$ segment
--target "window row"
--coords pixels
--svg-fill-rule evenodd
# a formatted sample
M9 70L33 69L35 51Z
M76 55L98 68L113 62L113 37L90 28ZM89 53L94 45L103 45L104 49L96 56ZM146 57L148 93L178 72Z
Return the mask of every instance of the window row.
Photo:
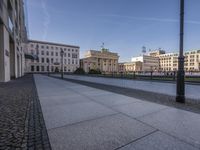
M69 53L64 53L63 56L66 57L78 58L78 54L76 53L71 53L73 54ZM60 56L62 55L58 52L52 52L46 51L46 56L51 56L49 55L54 56L55 55L56 56ZM45 55L45 51L41 51L41 55ZM38 50L36 50L36 54L39 55L40 54ZM31 50L31 54L33 55L34 54L34 50Z
M31 44L31 46L29 47L39 49L39 48L43 49L47 48L45 49L50 49L55 50L53 49L58 50L60 49L61 50L67 51L78 52L78 49L71 49L63 47L54 46L50 46L46 45L48 46L42 45L40 45L36 44L38 45Z
M48 71L53 72L58 72L62 71L59 67L50 66L52 67L46 66L36 66L32 65L31 68L31 72L50 72ZM73 69L69 69L71 68L64 67L64 70L63 71L66 72L71 72L75 70Z
M49 58L44 59L46 58L41 58L41 59L36 61L32 60L32 62L47 63L53 63L51 64L56 63L62 63L62 59L57 59L59 58L53 59L54 58L49 59ZM74 64L78 65L79 63L78 62L80 61L76 60L72 59L73 60L70 59L66 60L68 59L63 59L63 64Z

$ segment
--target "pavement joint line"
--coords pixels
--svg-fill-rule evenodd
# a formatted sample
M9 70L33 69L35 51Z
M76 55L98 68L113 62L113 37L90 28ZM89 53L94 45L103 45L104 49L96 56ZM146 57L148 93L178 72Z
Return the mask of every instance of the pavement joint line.
M47 133L45 133L47 136L48 143L49 145L49 149L52 150L52 148L49 137L46 125L43 114L43 112L39 97L38 92L37 85L36 84L35 77L36 76L32 75L34 87L36 95L36 98L38 105L39 108L37 109L40 109L41 113L40 111L41 115L41 117L43 122L42 124L40 119L39 122L41 126L43 124L45 132ZM44 147L44 143L42 143L43 149L46 149ZM43 132L42 135L43 137ZM36 130L35 128L34 130ZM34 144L36 144L35 142ZM35 123L36 125L36 122Z
M95 102L101 105L103 105L103 106L108 108L116 112L120 113L129 117L133 119L139 118L138 117L134 118L136 117L132 117L115 109L113 108L117 106L108 106L102 103L95 100L95 99L83 94L78 91L77 92L78 93L83 96L87 98L93 102ZM149 113L145 115L139 117L145 117L144 116L159 112L160 111L171 108L169 106L166 108L164 108L160 110L150 113ZM148 102L149 101L145 101L138 99L139 101L138 102L140 103ZM137 102L137 101L133 102L128 104L132 104L137 103ZM124 105L129 105L127 104L121 104ZM75 90L72 91L76 92ZM155 104L156 104L158 103L153 103ZM158 104L161 105L163 104ZM132 96L131 98L133 98ZM154 102L150 102L152 103ZM163 106L165 106L164 104Z
M127 145L132 143L143 138L152 134L158 131L159 131L168 135L176 139L177 139L182 142L190 145L193 147L198 148L197 146L189 142L179 138L164 131L156 128L155 127L144 122L140 120L139 119L139 118L150 115L150 114L157 113L160 111L163 111L171 108L175 108L173 107L171 107L167 105L167 108L164 108L155 112L150 113L142 116L136 117L132 117L124 113L120 112L116 110L113 111L118 112L117 114L113 114L110 116L115 115L121 114L126 116L132 119L136 120L141 123L151 127L154 129L155 129L155 131L135 140L132 141L127 144L117 148L114 150L117 150L121 148L126 146ZM109 108L113 110L112 107L108 106L105 105L99 102L98 102L91 98L86 95L85 95L81 93L82 94L78 93L81 95L88 98L92 101L102 105ZM73 81L68 80L67 78L67 80L63 79L66 81L74 83ZM174 109L178 109L182 110L187 111L189 110L186 110L174 107L176 108ZM80 83L75 82L76 84L80 84L83 85ZM121 104L124 105L129 105L127 104ZM141 104L142 102L144 100L141 100ZM120 93L120 95L124 95L122 94ZM127 97L131 97L131 98L133 97L129 96ZM164 105L162 104L158 103L161 105ZM89 87L90 87L92 86L87 86ZM94 88L96 87L91 87ZM98 89L100 88L95 88ZM106 91L108 90L103 90ZM111 92L114 93L116 92ZM154 103L156 102L151 102ZM58 77L57 79L59 79ZM84 85L86 86L88 85ZM118 92L117 94L119 94ZM126 94L125 96L127 96ZM149 102L148 100L147 102ZM166 106L165 104L164 106ZM115 107L114 105L113 107ZM195 113L194 111L193 113ZM105 117L107 117L106 115Z
M117 114L121 114L131 119L139 121L139 122L144 124L156 130L158 130L158 129L146 123L139 120L124 113L114 109L111 107L106 105L99 102L94 101L96 102L96 103L108 108L112 110L113 111L117 112ZM91 98L88 96L78 92L78 93L87 98L93 102L94 102L93 98ZM162 108L165 109L169 109L167 108Z
M170 108L164 108L160 109L156 111L146 114L143 115L138 117L135 117L135 119L138 119L146 116L151 115L155 113L160 113L158 112L164 111L168 109L172 109Z
M92 119L82 120L84 121L79 121L74 123L63 125L61 126L48 129L47 130L51 132L53 130L54 130L58 129L72 126L80 124L87 122L98 120L100 119L109 117L118 115L121 114L117 112L112 114L111 114L98 117Z
M184 140L169 133L165 131L158 129L159 131L167 135L179 140L180 141L187 144L191 145L192 147L200 149L200 144L198 144L199 146L198 148L196 145Z
M123 145L119 147L114 149L115 150L119 150L124 147L139 140L151 135L159 131L158 129L155 130L143 136L131 141L130 142Z
M193 103L189 103L192 101L190 100L185 104L180 104L175 102L168 99L169 100L157 101L156 99L156 101L151 98L152 99L146 98L138 98L138 96L132 95L126 93L125 94L123 90L128 90L129 93L131 89L132 91L136 90L137 91L136 89L132 89L123 87L119 87L110 85L105 85L113 88L115 89L101 89L103 88L98 86L105 86L104 84L94 83L95 82L84 81L76 79L72 79L64 78L64 80L70 82L79 84L84 85L86 86L95 88L100 89L111 92L123 95L134 98L141 99L139 100L151 102L163 105L170 107L187 111L195 113L200 114L200 108L199 110L200 104L198 100L198 103L194 103L197 101L192 99ZM62 80L58 77L54 76L50 76L50 77L59 79ZM160 94L159 95L171 97L175 97L173 96L171 96ZM143 91L147 93L154 94L152 93L147 91ZM123 89L120 92L116 90L119 89ZM139 90L140 93L142 91L140 90ZM94 87L95 86L97 87Z

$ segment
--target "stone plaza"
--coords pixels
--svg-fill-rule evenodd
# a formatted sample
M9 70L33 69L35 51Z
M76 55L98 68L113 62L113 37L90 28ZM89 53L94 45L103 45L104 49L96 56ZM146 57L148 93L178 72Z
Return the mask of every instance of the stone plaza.
M7 102L0 100L4 107L1 111L1 125L1 136L0 149L46 149L61 150L65 149L70 150L110 150L114 149L125 150L144 150L148 149L157 150L196 150L200 149L200 112L187 111L181 108L170 107L164 104L160 104L114 92L106 90L106 85L104 85L105 89L96 88L91 86L87 86L83 84L73 82L74 78L82 80L80 76L65 75L63 80L57 75L57 77L49 77L45 75L36 74L34 75L27 75L24 77L8 83L4 83L0 84L0 93L6 86L7 92L10 90L17 91L9 96L4 96L9 93L1 94L1 99L7 99ZM101 78L97 79L93 77L87 77L91 82L101 80ZM17 99L14 106L8 102ZM71 82L66 80L73 77ZM198 87L197 85L189 85L189 88L193 86ZM156 81L151 84L159 84ZM167 82L165 86L171 86ZM143 80L140 84L145 84ZM8 114L10 119L6 119ZM139 88L139 80L137 84ZM107 86L113 81L110 81ZM131 82L126 81L131 85ZM124 87L117 87L122 89ZM16 118L21 121L20 123ZM21 134L19 134L19 129Z

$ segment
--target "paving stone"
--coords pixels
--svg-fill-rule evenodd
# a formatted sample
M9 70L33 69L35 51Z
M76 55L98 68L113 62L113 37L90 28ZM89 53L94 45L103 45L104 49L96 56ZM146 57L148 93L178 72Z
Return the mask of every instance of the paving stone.
M59 150L67 149L68 150L95 150L99 149L104 150L111 150L128 143L133 140L135 140L148 134L155 131L155 129L151 128L151 127L141 123L141 122L134 120L122 115L114 115L110 116L104 117L103 118L90 121L83 122L72 126L66 126L61 128L53 129L49 131L49 135L52 147L52 149Z
M116 86L128 88L135 89L152 92L157 93L165 94L173 96L177 95L176 94L176 84L173 83L159 82L145 81L131 80L115 78L111 78L95 77L91 77L76 75L65 75L64 77L69 79L73 79L77 80L86 81L90 82L103 84ZM197 100L200 100L200 86L198 85L190 85L186 84L185 89L186 97L189 98ZM57 77L56 73L55 75L51 75Z
M107 106L111 106L109 107L119 105L128 104L140 101L140 100L126 96L120 95L121 94L117 94L111 93L113 94L103 95L99 95L91 98L93 99L93 100L103 104Z
M199 148L200 148L200 118L199 114L189 112L182 110L170 108L159 112L158 113L154 113L147 116L141 117L139 120L155 127L156 128L168 133L178 138Z
M156 112L157 112L164 109L169 108L169 107L162 105L157 104L149 102L141 101L137 101L134 103L122 105L116 106L112 108L115 110L121 112L130 116L134 118L136 118L146 115Z
M93 102L83 102L85 103L80 103L57 105L53 107L43 107L43 111L45 122L48 130L49 129L54 128L62 126L69 124L71 124L82 121L96 118L100 117L117 113L118 112L112 111L112 110L101 105Z
M178 139L163 133L159 131L156 132L151 134L134 142L131 143L124 147L119 149L120 150L154 150L198 150L198 148L196 148L189 144L183 142Z
M40 104L37 98L37 92L35 88L34 80L32 75L27 75L23 77L6 83L0 83L0 140L0 149L6 150L7 149L32 149L28 146L33 144L33 149L35 149L35 143L38 139L42 142L38 145L42 146L44 141L49 144L46 149L51 149L48 138L47 139L41 138L41 135L39 135L35 132L42 132L42 129L45 129L45 126L41 112ZM48 134L45 131L44 134Z

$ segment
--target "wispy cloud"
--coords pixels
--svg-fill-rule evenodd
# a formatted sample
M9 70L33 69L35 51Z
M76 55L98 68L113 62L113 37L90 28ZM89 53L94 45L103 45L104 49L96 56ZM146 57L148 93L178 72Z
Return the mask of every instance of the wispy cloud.
M46 3L46 1L45 0L41 0L41 5L43 10L44 16L44 20L43 24L44 28L43 33L43 40L46 40L47 35L50 22L50 15L47 8Z
M148 17L150 18L142 17L127 16L119 15L102 15L102 17L109 17L122 18L132 20L148 21L162 22L171 23L177 23L180 21L176 19L166 19L162 18L164 19L158 18L154 18ZM185 23L189 24L193 24L200 25L200 21L190 20L185 20Z

